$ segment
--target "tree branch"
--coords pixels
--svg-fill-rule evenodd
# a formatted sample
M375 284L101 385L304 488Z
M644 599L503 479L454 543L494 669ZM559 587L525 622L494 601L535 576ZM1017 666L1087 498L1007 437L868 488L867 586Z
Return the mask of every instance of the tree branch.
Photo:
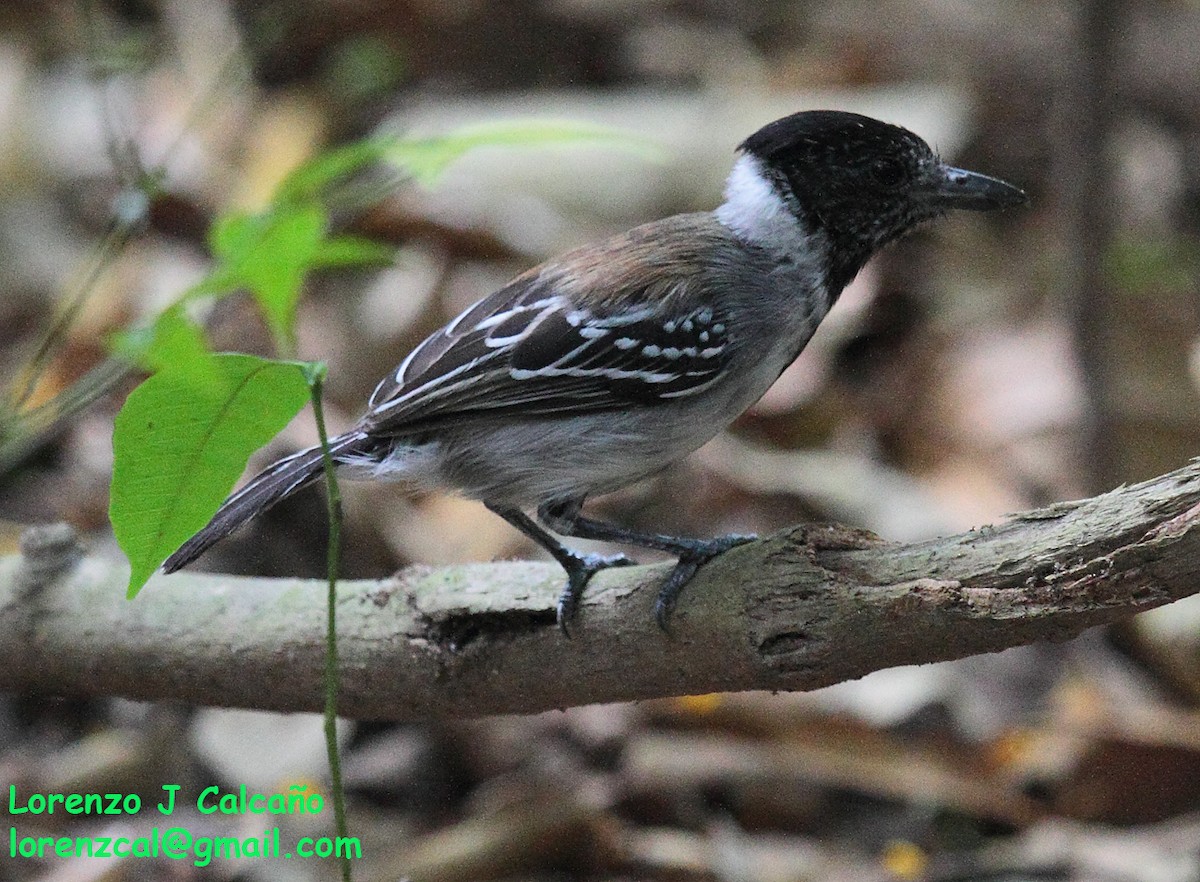
M1200 464L1194 462L1176 472L1088 500L1064 503L952 537L900 546L842 526L799 526L732 551L705 566L683 596L668 636L657 630L651 608L665 565L605 570L589 588L570 640L555 627L554 605L562 577L557 566L537 563L480 564L437 569L414 567L386 580L344 582L339 603L342 713L357 718L404 719L535 711L587 703L746 689L809 690L896 665L951 659L1045 639L1065 640L1083 631L1200 591ZM0 558L0 689L55 694L108 695L287 711L317 711L322 706L323 582L183 574L155 578L135 601L123 600L126 568L81 555L68 527L29 530L20 556Z

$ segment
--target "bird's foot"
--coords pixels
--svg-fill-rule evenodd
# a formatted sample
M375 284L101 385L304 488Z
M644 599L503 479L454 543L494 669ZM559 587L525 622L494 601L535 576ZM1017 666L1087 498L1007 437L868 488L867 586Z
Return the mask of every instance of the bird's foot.
M681 553L676 565L660 589L655 606L655 618L660 628L665 632L669 632L668 624L681 591L691 580L705 563L733 548L755 540L757 536L751 535L732 534L705 540L697 540Z
M622 554L605 555L597 554L581 554L572 552L569 559L561 562L567 573L568 581L558 600L557 609L557 622L564 635L570 637L570 623L573 619L584 590L593 575L601 570L613 567L636 565L636 561Z

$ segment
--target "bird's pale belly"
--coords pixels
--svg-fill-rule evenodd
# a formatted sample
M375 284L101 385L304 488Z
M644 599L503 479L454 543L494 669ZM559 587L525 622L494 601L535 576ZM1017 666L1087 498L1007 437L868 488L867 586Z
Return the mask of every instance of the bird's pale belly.
M546 500L600 494L616 490L655 473L701 446L724 426L713 420L702 432L680 428L665 431L663 425L648 425L645 412L634 416L611 412L559 420L552 419L522 424L500 425L466 431L441 433L432 454L439 483L473 499L528 508ZM488 434L486 443L478 443L478 430Z

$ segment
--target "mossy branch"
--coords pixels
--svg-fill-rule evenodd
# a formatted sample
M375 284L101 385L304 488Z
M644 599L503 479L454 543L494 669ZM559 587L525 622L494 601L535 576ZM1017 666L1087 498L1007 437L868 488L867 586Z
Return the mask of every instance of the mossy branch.
M720 691L814 689L895 665L951 659L1046 639L1059 640L1200 591L1200 463L1084 501L1064 503L951 537L902 546L841 526L799 526L734 550L706 566L684 594L668 636L656 627L651 609L665 565L605 570L591 584L570 640L555 627L554 607L562 576L555 564L501 563L405 570L389 580L341 582L338 603L342 714L355 718L402 719L531 712L580 704ZM124 600L125 567L81 555L68 527L51 527L27 532L22 555L0 558L0 689L48 694L105 695L287 711L318 711L322 705L324 582L186 574L155 577L135 601Z

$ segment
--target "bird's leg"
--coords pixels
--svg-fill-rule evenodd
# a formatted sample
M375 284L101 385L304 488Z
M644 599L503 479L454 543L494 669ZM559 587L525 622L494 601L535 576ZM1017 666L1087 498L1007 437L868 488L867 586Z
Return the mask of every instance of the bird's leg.
M557 605L557 622L562 631L569 637L569 626L585 587L595 573L608 567L632 565L636 562L622 554L602 555L593 553L583 554L568 548L551 535L526 514L518 509L485 503L487 508L505 520L523 534L548 551L567 573L567 583L560 595Z
M754 540L756 536L735 534L706 539L694 539L640 531L584 517L580 514L583 499L579 498L545 503L538 509L538 518L554 531L572 537L629 544L663 551L677 556L676 565L660 589L655 606L655 619L665 632L671 614L682 589L705 563L734 547Z

